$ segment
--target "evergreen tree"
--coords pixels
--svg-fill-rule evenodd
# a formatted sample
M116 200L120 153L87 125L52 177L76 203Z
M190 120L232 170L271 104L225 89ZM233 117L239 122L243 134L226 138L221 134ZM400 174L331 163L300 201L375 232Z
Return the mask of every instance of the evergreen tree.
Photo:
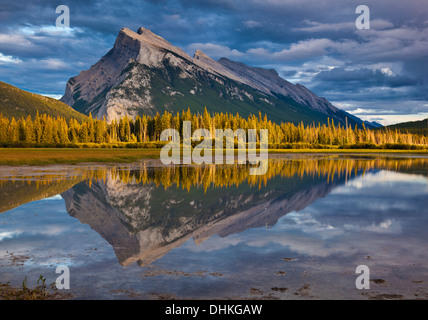
M26 123L24 131L24 141L28 143L34 143L35 141L35 135L34 124L32 120L30 115L26 118L25 123Z

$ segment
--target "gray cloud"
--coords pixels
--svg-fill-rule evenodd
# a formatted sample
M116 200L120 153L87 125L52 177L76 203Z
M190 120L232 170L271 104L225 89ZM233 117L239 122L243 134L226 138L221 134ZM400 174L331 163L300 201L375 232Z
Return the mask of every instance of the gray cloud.
M318 86L327 88L335 85L348 91L354 91L359 88L384 87L395 88L419 85L417 79L415 79L405 75L393 75L391 70L388 68L380 69L370 69L364 68L352 70L347 70L344 68L335 68L331 70L319 72L313 79L313 81L319 83Z

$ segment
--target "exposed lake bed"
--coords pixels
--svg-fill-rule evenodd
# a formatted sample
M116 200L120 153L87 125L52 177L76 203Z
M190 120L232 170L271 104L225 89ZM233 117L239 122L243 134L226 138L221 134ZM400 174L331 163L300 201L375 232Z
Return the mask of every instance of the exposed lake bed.
M26 276L29 286L35 286L41 274L51 283L60 275L55 272L57 265L67 265L70 271L70 290L64 290L75 299L428 299L428 234L428 160L426 156L384 155L300 155L270 156L268 172L263 176L249 176L247 165L165 166L155 159L132 164L118 164L104 165L88 164L39 167L1 167L0 234L0 282L20 286ZM370 268L370 289L357 289L355 282L359 275L355 271L360 264Z

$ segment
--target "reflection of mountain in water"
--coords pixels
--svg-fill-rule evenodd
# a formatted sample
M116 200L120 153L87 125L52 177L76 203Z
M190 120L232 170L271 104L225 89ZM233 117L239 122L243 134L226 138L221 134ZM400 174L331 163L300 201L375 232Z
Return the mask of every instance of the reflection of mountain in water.
M154 182L139 183L131 179L127 184L109 174L105 180L92 181L90 186L87 182L80 183L62 194L70 215L89 225L112 245L121 264L128 265L136 261L141 265L146 265L161 257L174 248L179 246L192 237L197 244L216 234L224 236L251 228L275 224L280 217L293 210L301 210L316 200L325 196L336 186L344 183L346 179L355 175L354 171L339 175L296 173L288 177L274 176L270 178L267 184L252 184L247 181L231 186L212 186L205 188L195 185L187 189L173 184L167 188ZM205 167L205 175L222 174L220 168ZM156 176L166 169L152 169L144 174ZM248 169L235 167L247 174ZM130 174L140 174L138 171Z
M82 181L92 178L101 178L105 176L106 168L100 168L96 167L84 168L77 166L63 166L59 167L55 166L37 167L0 167L0 213L7 211L20 206L26 203L43 199L57 195L69 189L74 185Z
M60 194L82 180L64 180L54 181L48 183L30 182L24 180L18 181L0 181L0 213L7 211L29 202L47 198Z
M262 176L248 176L249 167L244 165L167 167L143 162L137 165L117 166L89 166L0 168L0 213L26 203L62 193L69 214L88 224L112 245L121 264L127 265L136 261L143 265L150 263L191 238L200 243L214 234L225 236L252 228L275 224L280 217L294 210L301 210L318 199L327 195L333 188L358 175L373 169L383 169L418 175L428 176L428 159L412 157L402 159L376 156L299 156L270 159L267 173Z

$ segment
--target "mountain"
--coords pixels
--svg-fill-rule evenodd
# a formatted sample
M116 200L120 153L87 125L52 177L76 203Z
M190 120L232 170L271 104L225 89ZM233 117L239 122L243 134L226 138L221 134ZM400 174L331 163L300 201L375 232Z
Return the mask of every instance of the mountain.
M364 121L365 126L371 128L382 128L383 126L383 125L375 121Z
M24 117L25 119L29 114L34 119L38 110L39 114L46 114L55 117L59 116L68 119L73 118L79 121L81 121L87 118L86 116L75 110L66 104L58 100L25 91L6 83L0 81L0 114L9 118L13 117L18 118Z
M80 112L100 118L104 116L110 121L121 116L128 115L132 117L144 114L153 115L166 111L175 112L190 108L192 112L203 111L206 106L209 112L221 112L238 113L242 116L259 113L266 114L271 121L280 122L326 123L328 118L333 119L336 123L363 124L357 116L350 118L347 113L335 107L324 98L319 97L300 84L295 85L281 78L275 70L251 67L225 58L215 61L198 49L192 58L182 50L145 28L140 28L137 33L123 27L119 33L113 48L95 64L67 82L65 93L61 100Z

